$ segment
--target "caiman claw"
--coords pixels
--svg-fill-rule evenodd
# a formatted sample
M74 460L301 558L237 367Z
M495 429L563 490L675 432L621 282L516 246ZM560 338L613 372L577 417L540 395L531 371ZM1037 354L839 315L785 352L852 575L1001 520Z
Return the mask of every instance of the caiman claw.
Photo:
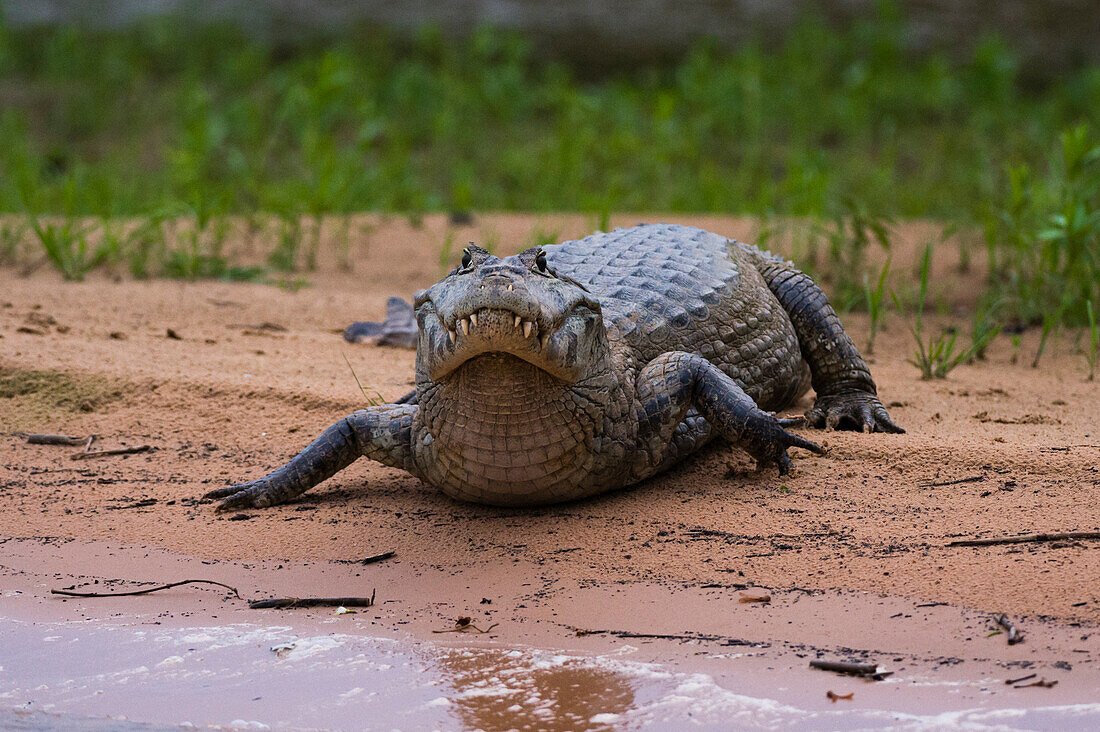
M266 480L260 479L209 491L202 497L206 499L221 500L215 507L215 512L220 513L231 510L253 508L262 508L270 506L273 502L268 494L271 487Z
M884 406L874 394L858 391L851 391L835 394L820 395L815 404L805 415L807 424L814 428L835 430L846 429L866 432L905 433L904 429L894 423L890 418Z
M769 424L762 429L758 426L751 433L743 436L741 445L757 462L757 469L762 471L769 465L774 464L778 467L779 475L786 475L792 469L792 462L786 450L791 447L799 447L820 455L825 453L824 449L815 443L786 431L782 426L800 423L802 418L790 419L777 419L769 416Z

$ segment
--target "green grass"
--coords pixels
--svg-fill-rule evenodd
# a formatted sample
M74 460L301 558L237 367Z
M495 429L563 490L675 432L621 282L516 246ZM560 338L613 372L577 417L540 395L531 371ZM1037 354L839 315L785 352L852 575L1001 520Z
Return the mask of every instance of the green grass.
M1100 143L1090 127L1081 124L1062 133L1046 164L1038 169L1023 163L1010 169L1004 190L990 201L984 225L991 266L991 292L1006 299L1006 312L1021 324L1043 324L1043 344L1053 327L1060 324L1081 326L1087 322L1086 304L1100 296Z
M550 246L558 243L561 239L561 233L557 230L545 230L541 227L535 227L531 233L526 243L526 247L541 247Z
M833 306L841 312L872 305L867 292L867 279L871 274L867 268L867 251L874 244L889 252L891 244L891 228L893 224L889 217L870 213L864 204L845 195L836 214L824 219L807 219L773 216L765 217L755 233L755 244L765 248L773 246L773 240L789 240L792 257L800 267L829 291ZM881 306L882 292L877 303Z
M1100 123L1100 69L1085 69L1037 89L1022 82L1013 50L991 37L968 58L908 55L900 24L888 14L840 33L810 17L779 44L749 44L731 53L704 42L677 63L619 70L592 80L565 64L535 58L521 36L484 29L467 42L448 42L430 31L407 43L373 29L290 48L245 37L232 29L155 20L126 31L90 31L67 28L0 31L0 210L22 210L21 190L31 191L38 210L57 209L66 180L81 179L74 213L136 215L180 201L200 215L261 210L312 216L361 210L488 210L671 211L834 216L847 196L880 216L976 216L997 188L1000 172L1006 164L1044 165L1041 153L1062 129L1082 122Z
M355 29L295 46L246 37L234 28L154 19L130 29L92 31L69 27L13 29L0 24L0 211L24 215L39 249L66 277L77 279L101 264L124 266L135 276L266 280L297 286L296 272L316 268L324 220L337 221L338 261L349 268L349 214L360 211L399 211L418 224L425 213L506 210L588 212L598 229L609 229L611 210L757 215L765 221L761 241L783 229L793 237L796 261L823 281L840 310L866 306L881 318L882 287L870 292L867 253L873 247L889 248L893 220L930 217L963 231L984 230L991 273L975 327L976 343L999 321L1044 327L1045 336L1087 323L1086 303L1100 300L1100 67L1084 67L1041 82L1023 76L1014 49L990 36L972 51L913 55L906 50L900 6L882 5L878 17L838 31L810 15L780 42L747 44L731 52L704 41L677 61L608 70L598 75L535 55L521 36L484 28L465 41L449 41L429 29L410 41L376 29ZM257 222L268 246L266 268L242 268L223 251L224 224L233 216ZM26 232L6 219L0 234L0 261L13 261ZM500 244L490 231L487 249Z
M886 281L890 265L889 258L884 264L876 281L875 288L871 287L868 273L864 273L864 298L870 318L870 323L868 339L865 348L865 353L871 355L874 351L874 343L885 313L885 304L884 297L886 290Z
M344 359L350 370L357 387L360 393L364 398L368 406L373 407L381 406L388 403L376 389L363 386L346 355L342 353Z
M59 222L47 221L34 217L31 220L32 231L43 251L51 263L61 272L65 279L79 281L83 279L86 273L104 263L111 253L106 242L98 246L91 246L88 240L89 226L70 218L65 218Z
M0 224L0 264L13 264L17 261L21 242L28 225L25 221L3 220Z
M1089 327L1088 332L1089 340L1088 347L1086 351L1086 360L1088 368L1088 375L1087 380L1092 382L1095 378L1095 372L1097 357L1098 344L1100 344L1100 332L1098 332L1097 322L1091 300L1086 303L1086 309Z
M267 262L275 270L288 273L296 271L298 264L299 253L302 243L301 220L297 217L287 216L281 218L278 225L278 237L274 248L268 255Z
M983 298L975 312L972 319L971 339L972 343L977 344L972 356L973 360L984 360L986 356L986 350L988 346L1000 331L1002 327L998 322L998 318L1004 303L1004 299L994 300Z
M974 358L997 336L1001 329L996 326L982 332L966 350L956 350L958 332L956 328L948 328L941 331L937 337L928 336L926 343L923 329L925 308L934 246L930 243L925 248L920 265L919 294L914 310L915 316L913 322L906 322L916 344L915 356L907 361L920 369L922 379L944 378L957 366ZM899 312L904 310L896 294L890 293Z

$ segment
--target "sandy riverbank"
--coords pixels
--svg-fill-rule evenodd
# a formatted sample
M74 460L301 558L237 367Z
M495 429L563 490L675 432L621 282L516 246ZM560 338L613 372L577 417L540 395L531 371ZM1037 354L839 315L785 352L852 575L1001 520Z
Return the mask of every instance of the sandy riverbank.
M213 578L228 577L253 594L354 594L378 587L379 614L355 616L358 632L435 641L432 633L464 614L499 623L494 642L601 655L622 647L623 638L604 634L576 637L576 628L697 637L641 641L641 657L720 679L734 666L707 657L730 653L729 640L765 644L735 668L788 669L793 690L824 708L824 690L851 683L804 669L806 655L860 652L934 681L989 679L997 695L970 688L972 706L999 705L1006 694L1029 694L1027 704L1071 704L1100 679L1100 543L1068 542L982 547L947 547L951 540L1033 532L1100 529L1100 385L1084 382L1084 361L1066 336L1049 349L1039 370L1028 366L1038 336L1026 332L1018 364L1007 337L994 342L987 361L959 367L947 381L924 382L905 360L913 346L899 316L891 314L871 361L881 394L907 435L816 434L830 449L825 457L793 452L797 470L785 478L752 472L749 460L721 447L633 490L550 508L517 512L456 503L401 472L362 461L293 504L232 518L193 500L211 488L262 474L281 463L332 421L363 404L345 356L364 386L391 400L410 389L413 353L343 343L337 332L351 320L380 317L386 296L408 293L437 279L444 220L430 217L419 230L396 218L362 227L354 240L352 273L326 262L297 293L254 284L113 281L97 274L84 283L64 283L44 268L28 277L0 269L0 452L0 534L8 538L3 573L22 594L9 614L72 621L82 612L105 618L102 605L46 598L45 587L118 577L165 582L203 569ZM516 249L538 227L578 236L589 226L583 217L498 216L456 232L457 241L497 236L502 250ZM110 599L112 613L164 611L219 624L243 614L219 594L182 589L136 605ZM26 445L18 432L96 434L98 446L150 444L148 453L77 462L68 458L77 448ZM856 696L898 709L944 694L901 684L868 687ZM992 612L1010 612L1030 633L1027 643L1011 647L990 633ZM1060 681L1055 689L1004 690L1002 682L1025 668ZM681 219L748 240L752 225L736 219ZM974 291L974 275L954 276L950 261L939 263L944 294ZM921 246L922 226L899 233L898 263ZM366 568L336 563L393 549L396 559ZM739 604L741 593L771 592L771 605ZM866 317L844 319L859 344L866 338Z

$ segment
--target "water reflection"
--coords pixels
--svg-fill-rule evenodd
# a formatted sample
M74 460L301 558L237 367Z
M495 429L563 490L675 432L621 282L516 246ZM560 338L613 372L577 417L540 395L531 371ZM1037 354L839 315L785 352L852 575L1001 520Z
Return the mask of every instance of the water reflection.
M456 716L469 728L491 730L611 730L616 719L634 707L634 689L629 679L608 669L593 666L579 658L555 654L526 653L472 648L441 648L435 664L455 690L450 697Z

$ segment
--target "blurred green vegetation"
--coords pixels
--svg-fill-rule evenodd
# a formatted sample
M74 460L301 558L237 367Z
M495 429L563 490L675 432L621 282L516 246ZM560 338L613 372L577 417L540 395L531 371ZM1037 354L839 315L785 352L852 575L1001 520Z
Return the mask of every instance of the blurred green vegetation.
M986 298L1005 298L1008 314L1024 324L1042 321L1045 336L1053 326L1065 322L1083 326L1087 322L1089 304L1100 295L1100 139L1095 139L1087 126L1083 125L1062 132L1047 164L1037 169L1023 162L1008 170L1008 186L989 202L984 221L993 284Z
M1041 83L1027 81L1011 48L994 38L984 39L971 55L908 55L896 10L885 4L878 18L839 32L810 17L778 45L750 44L730 53L705 42L677 63L612 71L594 79L566 64L535 57L522 37L486 29L459 43L428 29L411 41L378 30L350 29L342 36L290 47L248 37L233 28L155 19L125 30L95 31L64 27L14 30L0 25L0 212L26 213L50 258L70 278L122 254L134 275L253 277L257 272L232 270L220 257L222 216L272 216L281 223L267 265L284 273L315 260L322 215L366 210L403 212L493 210L586 211L605 221L610 211L712 212L817 219L836 275L835 294L848 307L865 303L864 251L888 243L890 220L925 216L985 231L992 265L986 314L1022 322L1085 323L1087 302L1100 300L1097 266L1100 225L1100 123L1100 68L1090 67ZM83 240L88 217L103 223L129 216L157 224L118 229L114 240L92 246ZM188 220L166 245L163 221ZM0 257L15 235L9 225L0 241ZM47 214L62 221L38 224Z
M904 52L900 25L885 17L841 33L807 21L774 49L754 44L729 54L704 43L679 64L622 71L598 80L582 79L565 64L536 60L518 36L484 29L466 42L448 41L428 30L409 43L375 30L290 49L246 37L234 30L160 19L123 31L99 32L64 28L0 31L0 210L70 211L90 215L134 215L181 203L202 220L224 212L268 211L312 214L358 210L643 210L832 216L845 196L880 214L901 217L977 217L1000 186L1005 165L1043 166L1045 154L1062 129L1085 122L1100 126L1100 69L1088 69L1035 90L1023 84L1013 51L993 38L982 43L972 57L958 63L939 56L912 58Z

